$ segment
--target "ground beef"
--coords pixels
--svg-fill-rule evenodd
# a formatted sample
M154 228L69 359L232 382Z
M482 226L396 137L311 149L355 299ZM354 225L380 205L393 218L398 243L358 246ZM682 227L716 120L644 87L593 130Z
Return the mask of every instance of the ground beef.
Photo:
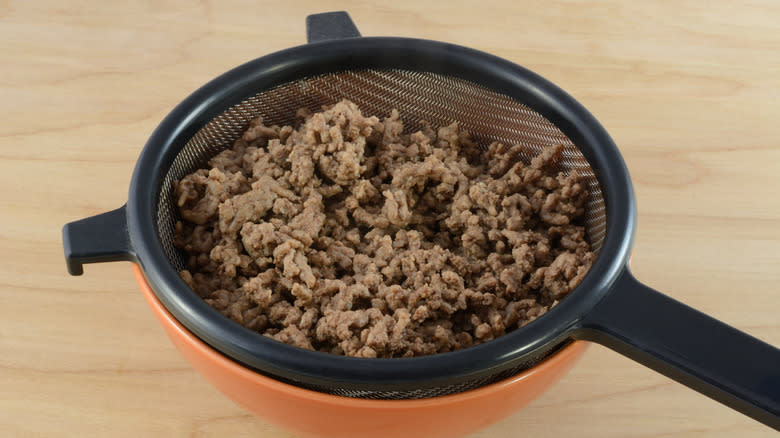
M582 279L594 260L581 223L588 194L582 179L575 171L559 172L562 146L548 147L525 164L520 157L529 153L523 146L492 143L483 151L457 123L436 130L424 123L421 130L407 136L397 110L384 120L364 116L352 102L343 101L315 114L299 110L297 127L264 126L262 118L255 119L234 146L211 159L209 167L186 176L176 185L176 197L182 221L177 223L174 243L186 256L186 269L179 273L186 283L209 304L236 322L276 340L307 349L358 357L407 357L451 351L495 339L538 318L567 295Z

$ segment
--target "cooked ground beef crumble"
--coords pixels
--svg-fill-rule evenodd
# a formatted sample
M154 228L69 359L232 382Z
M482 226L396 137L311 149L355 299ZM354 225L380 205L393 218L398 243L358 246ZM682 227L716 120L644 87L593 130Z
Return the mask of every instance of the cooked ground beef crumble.
M588 194L583 181L574 170L565 175L557 166L563 146L548 147L526 164L520 158L524 147L492 143L483 152L456 123L437 129L423 123L423 129L407 136L397 110L384 120L364 116L353 102L343 101L315 114L299 110L297 127L264 126L262 118L255 119L234 146L211 159L209 166L184 177L176 186L176 199L183 220L177 223L174 243L185 255L187 269L179 273L186 283L210 305L236 322L276 340L307 349L358 357L407 357L446 352L486 342L533 321L560 301L582 280L594 260L581 223Z

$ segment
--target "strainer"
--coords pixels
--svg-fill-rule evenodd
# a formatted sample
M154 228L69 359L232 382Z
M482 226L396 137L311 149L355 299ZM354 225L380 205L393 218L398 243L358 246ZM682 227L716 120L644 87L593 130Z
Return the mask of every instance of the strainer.
M316 14L307 18L309 44L270 54L231 70L202 87L176 107L152 134L136 165L126 205L108 213L67 224L62 232L69 273L81 275L83 263L128 260L137 263L156 297L179 323L210 347L243 366L282 382L320 392L355 398L386 399L430 398L471 390L505 379L537 364L575 339L598 342L772 427L780 428L780 350L646 287L633 278L628 268L636 222L635 198L627 169L614 143L595 118L570 96L533 72L494 56L452 44L407 38L362 38L346 13ZM244 328L218 313L187 287L176 272L183 267L182 257L171 241L178 215L173 196L175 182L233 144L254 117L261 116L267 124L292 124L297 108L305 107L314 111L347 97L367 114L387 116L394 107L401 112L408 131L418 130L422 119L438 127L456 121L484 146L492 141L524 145L531 156L547 145L564 144L562 167L566 172L575 169L586 178L589 189L586 224L587 235L598 257L582 283L561 303L530 324L490 342L454 352L414 358L370 359L345 357L304 350L275 341Z

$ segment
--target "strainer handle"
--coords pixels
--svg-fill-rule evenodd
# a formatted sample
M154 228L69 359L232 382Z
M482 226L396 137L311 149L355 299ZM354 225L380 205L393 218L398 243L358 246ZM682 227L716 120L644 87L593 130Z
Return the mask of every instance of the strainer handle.
M776 429L780 429L780 350L768 344L639 283L627 269L612 290L585 317L575 337L600 343L691 388Z
M338 39L360 37L361 35L348 13L344 11L332 12L313 14L306 17L307 42L310 43L329 40Z
M67 268L71 275L83 275L83 264L116 261L135 261L135 253L130 242L127 224L126 205L115 210L66 224L63 228L63 244Z

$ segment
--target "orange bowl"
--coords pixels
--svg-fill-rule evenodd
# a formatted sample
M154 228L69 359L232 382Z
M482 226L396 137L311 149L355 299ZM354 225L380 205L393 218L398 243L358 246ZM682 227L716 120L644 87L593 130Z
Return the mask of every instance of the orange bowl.
M200 340L178 322L164 307L154 294L139 267L133 264L134 274L148 303L174 345L193 367L226 396L271 423L304 437L363 438L367 436L378 438L403 436L407 438L450 438L468 435L506 417L534 400L568 372L585 350L586 343L579 341L572 342L536 366L502 381L461 393L424 399L400 400L375 400L343 397L312 391L278 381L251 370L224 356Z

